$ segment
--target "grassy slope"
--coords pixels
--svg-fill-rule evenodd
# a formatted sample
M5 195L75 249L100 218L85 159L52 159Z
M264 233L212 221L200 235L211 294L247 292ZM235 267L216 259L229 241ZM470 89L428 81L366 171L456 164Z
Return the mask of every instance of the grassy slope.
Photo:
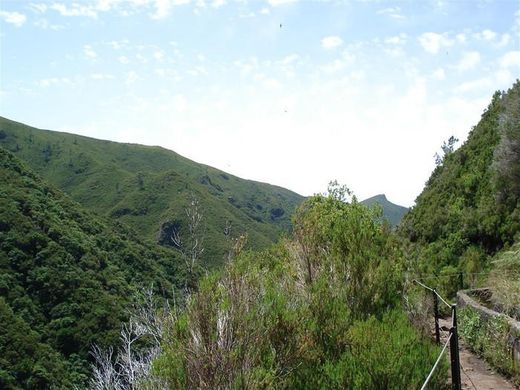
M262 248L276 240L280 233L290 229L290 217L303 197L283 188L239 178L205 165L198 164L164 148L103 141L71 134L40 130L0 117L0 144L28 163L38 174L70 195L84 206L100 214L110 216L127 223L148 239L157 240L160 232L162 223L166 221L177 221L183 227L184 211L192 192L199 199L203 209L206 233L206 261L212 265L221 262L229 244L224 231L227 221L231 222L234 237L247 231L250 245L254 248Z
M365 205L369 207L376 205L380 205L382 208L384 218L388 220L392 226L397 226L401 220L408 210L408 208L395 204L387 200L386 196L383 194L377 195L362 201L360 203Z
M67 389L71 381L79 384L85 377L87 355L92 343L111 345L117 342L120 322L126 319L126 310L133 292L141 286L148 287L153 284L156 291L168 295L181 284L182 276L175 250L141 241L137 235L123 226L87 211L60 191L47 184L25 166L20 160L0 147L0 285L0 388L48 388L52 385Z

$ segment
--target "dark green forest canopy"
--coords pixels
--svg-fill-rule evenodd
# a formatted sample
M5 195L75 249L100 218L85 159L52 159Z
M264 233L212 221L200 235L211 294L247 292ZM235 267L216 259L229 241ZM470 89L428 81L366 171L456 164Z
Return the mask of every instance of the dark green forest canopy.
M265 248L277 240L281 233L289 231L291 226L291 217L296 207L303 199L300 195L280 187L239 178L208 166L196 163L169 150L157 147L118 143L93 139L76 135L36 129L4 118L0 118L0 144L20 158L47 181L65 192L86 208L129 225L145 238L165 244L171 244L170 235L174 226L186 232L185 209L193 193L199 200L204 216L205 253L203 261L210 265L221 264L229 248L229 239L247 232L249 247L254 248Z
M88 371L86 361L91 344L116 345L121 321L126 320L132 294L141 287L153 287L157 293L167 297L177 290L183 277L176 251L143 241L131 230L85 210L66 195L47 184L25 166L20 160L4 149L0 148L0 270L0 388L48 388L52 385L64 388L81 383Z
M446 266L455 266L467 270L475 270L484 265L488 256L513 243L520 229L520 210L519 206L520 188L520 82L518 81L506 92L498 92L494 94L491 104L484 112L480 121L471 131L466 142L457 150L444 156L442 164L436 167L422 192L416 200L416 204L404 218L400 228L400 233L419 246L419 263L425 268L436 271Z

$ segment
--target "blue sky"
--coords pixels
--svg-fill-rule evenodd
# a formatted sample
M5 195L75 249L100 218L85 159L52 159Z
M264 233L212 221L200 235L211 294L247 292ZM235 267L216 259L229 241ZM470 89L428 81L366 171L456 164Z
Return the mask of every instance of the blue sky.
M451 134L463 141L488 104L494 91L508 89L520 75L520 0L487 1L321 1L299 0L234 1L226 0L204 1L175 0L9 1L0 2L0 115L41 128L72 132L103 139L163 146L193 159L243 177L284 186L305 195L323 191L332 178L348 185L360 199L384 192L391 201L411 206L434 167L434 154Z

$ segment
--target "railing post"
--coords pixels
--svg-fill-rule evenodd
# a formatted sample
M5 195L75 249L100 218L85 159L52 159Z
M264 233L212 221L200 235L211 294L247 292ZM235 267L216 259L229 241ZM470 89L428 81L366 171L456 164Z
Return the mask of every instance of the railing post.
M434 311L435 331L436 344L440 344L440 339L439 318L438 298L437 294L436 289L433 289L433 293Z
M452 390L461 390L460 360L459 355L458 337L457 324L457 319L456 304L452 304L452 318L453 320L452 327L450 330L451 335L450 344L450 357L451 363L452 385Z

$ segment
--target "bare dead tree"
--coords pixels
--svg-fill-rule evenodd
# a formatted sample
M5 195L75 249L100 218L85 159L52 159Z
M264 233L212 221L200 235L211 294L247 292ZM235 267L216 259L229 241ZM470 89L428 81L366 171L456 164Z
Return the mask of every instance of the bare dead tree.
M92 366L92 376L90 380L90 389L95 390L104 390L111 389L116 390L123 389L123 385L121 382L119 373L113 361L113 348L111 347L104 351L95 344L90 352L93 357L95 362Z
M164 328L170 316L167 304L161 311L155 301L152 288L142 291L139 302L135 303L131 311L130 320L122 325L120 335L120 345L115 356L113 346L103 351L97 344L92 347L91 354L95 360L92 366L92 376L90 382L90 388L94 390L109 390L138 389L144 382L148 385L156 383L157 379L151 375L152 361L161 353L161 342Z
M184 259L188 274L185 283L185 289L188 293L192 290L194 279L194 273L196 266L200 263L200 259L204 251L204 236L202 230L202 226L203 214L201 210L200 203L193 193L188 206L185 210L188 226L188 235L184 238L181 234L180 229L174 229L171 236L172 242L179 248Z

